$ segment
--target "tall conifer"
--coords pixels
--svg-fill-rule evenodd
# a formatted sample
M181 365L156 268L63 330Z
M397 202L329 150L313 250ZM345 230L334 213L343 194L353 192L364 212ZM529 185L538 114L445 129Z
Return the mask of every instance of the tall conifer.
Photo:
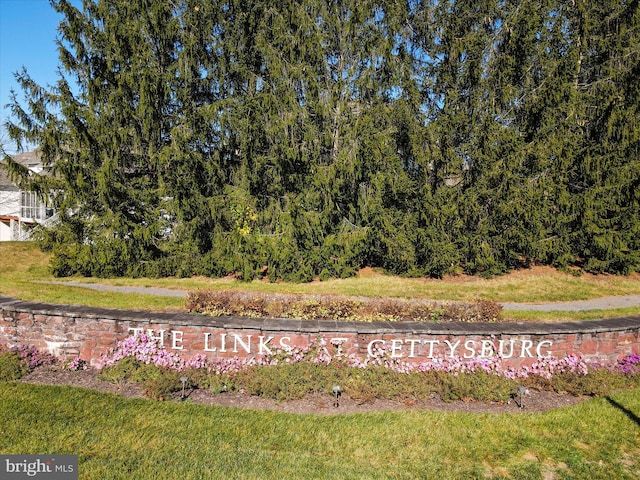
M62 221L43 236L44 246L53 249L55 274L122 275L225 275L231 273L248 280L260 274L297 281L348 275L369 264L398 274L439 276L460 271L488 276L535 263L582 267L591 271L628 272L640 267L639 221L640 179L638 104L640 97L638 2L537 1L333 0L314 1L86 0L79 10L66 0L51 1L64 18L60 26L60 79L52 89L41 88L24 71L16 75L27 97L25 105L15 99L7 131L18 144L38 144L50 176L31 177L8 157L3 160L20 183L54 199Z

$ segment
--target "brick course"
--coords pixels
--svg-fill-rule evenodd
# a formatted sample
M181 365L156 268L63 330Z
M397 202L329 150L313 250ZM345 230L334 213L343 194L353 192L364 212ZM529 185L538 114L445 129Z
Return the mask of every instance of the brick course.
M500 351L507 363L515 367L530 363L540 354L560 357L570 354L579 354L588 359L611 362L628 354L640 354L640 316L590 321L550 323L456 323L378 322L368 323L279 319L252 319L237 317L210 317L199 315L134 311L25 302L0 295L0 343L11 345L30 345L50 352L65 361L78 356L94 365L121 340L137 331L144 331L163 341L164 347L187 358L203 353L212 358L260 355L281 347L304 347L321 336L345 353L366 357L378 346L384 346L387 352L399 360L414 361L429 361L435 357L459 356L465 358L491 356Z

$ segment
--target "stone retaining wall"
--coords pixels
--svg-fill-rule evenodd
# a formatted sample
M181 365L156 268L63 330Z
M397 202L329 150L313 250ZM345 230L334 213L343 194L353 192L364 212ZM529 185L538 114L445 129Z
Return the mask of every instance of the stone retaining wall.
M530 363L540 356L562 357L568 354L579 354L588 359L612 362L626 355L640 353L640 317L629 317L601 320L551 323L458 323L374 322L370 323L279 319L254 319L238 317L215 317L178 313L158 313L27 302L0 296L0 343L11 345L30 345L49 352L64 360L78 356L94 365L121 340L140 332L152 335L167 349L187 358L203 353L211 358L256 356L267 354L278 348L303 347L320 338L324 338L329 348L364 358L378 355L382 349L398 360L422 362L444 357L477 358L501 355L507 363L515 367Z

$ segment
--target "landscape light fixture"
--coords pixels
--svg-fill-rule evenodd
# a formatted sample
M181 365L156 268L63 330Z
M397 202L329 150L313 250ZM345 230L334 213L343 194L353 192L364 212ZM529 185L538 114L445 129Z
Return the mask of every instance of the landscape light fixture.
M522 386L518 386L518 392L520 401L519 402L519 406L521 409L525 409L524 408L523 398L526 393L526 387Z
M187 376L183 376L179 379L182 383L182 389L181 400L184 400L185 398L185 389L188 378Z
M338 385L334 385L332 389L333 391L334 397L335 395L334 407L339 407L339 398L342 392L341 389L342 388Z

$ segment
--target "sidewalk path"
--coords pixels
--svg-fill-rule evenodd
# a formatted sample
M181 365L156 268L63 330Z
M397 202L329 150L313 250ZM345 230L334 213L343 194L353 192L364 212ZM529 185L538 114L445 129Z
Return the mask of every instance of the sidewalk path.
M551 311L573 311L600 310L640 306L640 295L630 295L628 296L612 296L580 301L555 302L551 303L535 303L527 304L505 303L501 304L504 310Z
M504 310L527 311L575 311L598 310L632 307L640 306L640 295L629 295L627 296L611 296L587 300L562 302L540 303L501 303ZM125 293L132 293L172 297L181 297L186 298L188 291L154 287L116 286L89 283L67 282L45 282L48 283L78 287L101 291L109 291Z

